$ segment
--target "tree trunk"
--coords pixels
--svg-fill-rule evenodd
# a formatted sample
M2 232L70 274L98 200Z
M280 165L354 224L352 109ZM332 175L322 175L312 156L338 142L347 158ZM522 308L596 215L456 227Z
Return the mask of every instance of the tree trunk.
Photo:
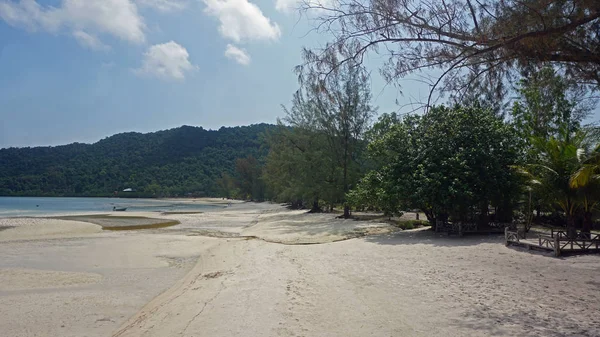
M436 219L432 210L423 209L421 210L425 213L426 217L430 224L433 231L437 230L436 229Z
M343 217L346 218L350 218L350 208L346 203L346 193L347 195L349 189L348 186L347 176L348 166L348 135L345 136L344 145L344 149L343 170L343 176L344 198L344 212Z
M481 204L480 213L480 217L479 226L484 227L488 225L489 221L488 214L489 204L486 202L485 202Z
M294 200L296 201L292 201L291 206L292 209L301 209L303 208L303 204L302 200Z
M571 239L575 239L577 236L577 231L575 225L575 216L571 214L572 215L568 215L567 220L567 237Z
M527 210L526 219L525 232L528 233L532 226L533 219L531 218L533 217L532 212L531 206L532 200L532 195L531 191L529 191L529 195L528 206Z
M351 214L350 213L350 207L348 205L344 205L344 212L343 217L346 218L350 218Z
M311 210L310 209L309 213L320 213L322 211L319 205L319 202L317 197L313 202L313 204Z

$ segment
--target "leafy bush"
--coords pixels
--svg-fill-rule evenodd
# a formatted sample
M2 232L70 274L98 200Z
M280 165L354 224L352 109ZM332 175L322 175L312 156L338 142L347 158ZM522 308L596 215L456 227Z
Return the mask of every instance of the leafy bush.
M406 220L404 221L400 221L396 222L396 226L404 230L407 230L421 227L426 226L430 226L429 222L424 220Z

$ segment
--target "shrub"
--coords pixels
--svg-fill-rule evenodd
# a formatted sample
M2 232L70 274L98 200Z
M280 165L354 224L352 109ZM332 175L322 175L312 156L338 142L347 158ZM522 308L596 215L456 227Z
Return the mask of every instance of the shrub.
M424 220L404 220L406 221L402 221L396 222L396 226L404 230L407 230L417 228L424 226L430 226L429 222Z

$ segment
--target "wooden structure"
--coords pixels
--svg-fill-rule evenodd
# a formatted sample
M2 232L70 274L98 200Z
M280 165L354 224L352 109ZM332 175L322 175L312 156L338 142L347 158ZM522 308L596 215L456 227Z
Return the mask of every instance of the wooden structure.
M600 253L600 234L596 234L577 232L570 237L565 231L559 231L551 230L550 235L544 234L538 234L536 239L523 239L516 230L512 230L505 228L505 245L515 245L537 250L552 251L556 257L569 253Z

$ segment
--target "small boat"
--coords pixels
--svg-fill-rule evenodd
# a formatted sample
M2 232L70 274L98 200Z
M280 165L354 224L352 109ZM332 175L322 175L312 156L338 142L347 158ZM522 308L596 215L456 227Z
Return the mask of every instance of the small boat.
M126 211L127 208L126 207L122 208L113 207L113 211Z

